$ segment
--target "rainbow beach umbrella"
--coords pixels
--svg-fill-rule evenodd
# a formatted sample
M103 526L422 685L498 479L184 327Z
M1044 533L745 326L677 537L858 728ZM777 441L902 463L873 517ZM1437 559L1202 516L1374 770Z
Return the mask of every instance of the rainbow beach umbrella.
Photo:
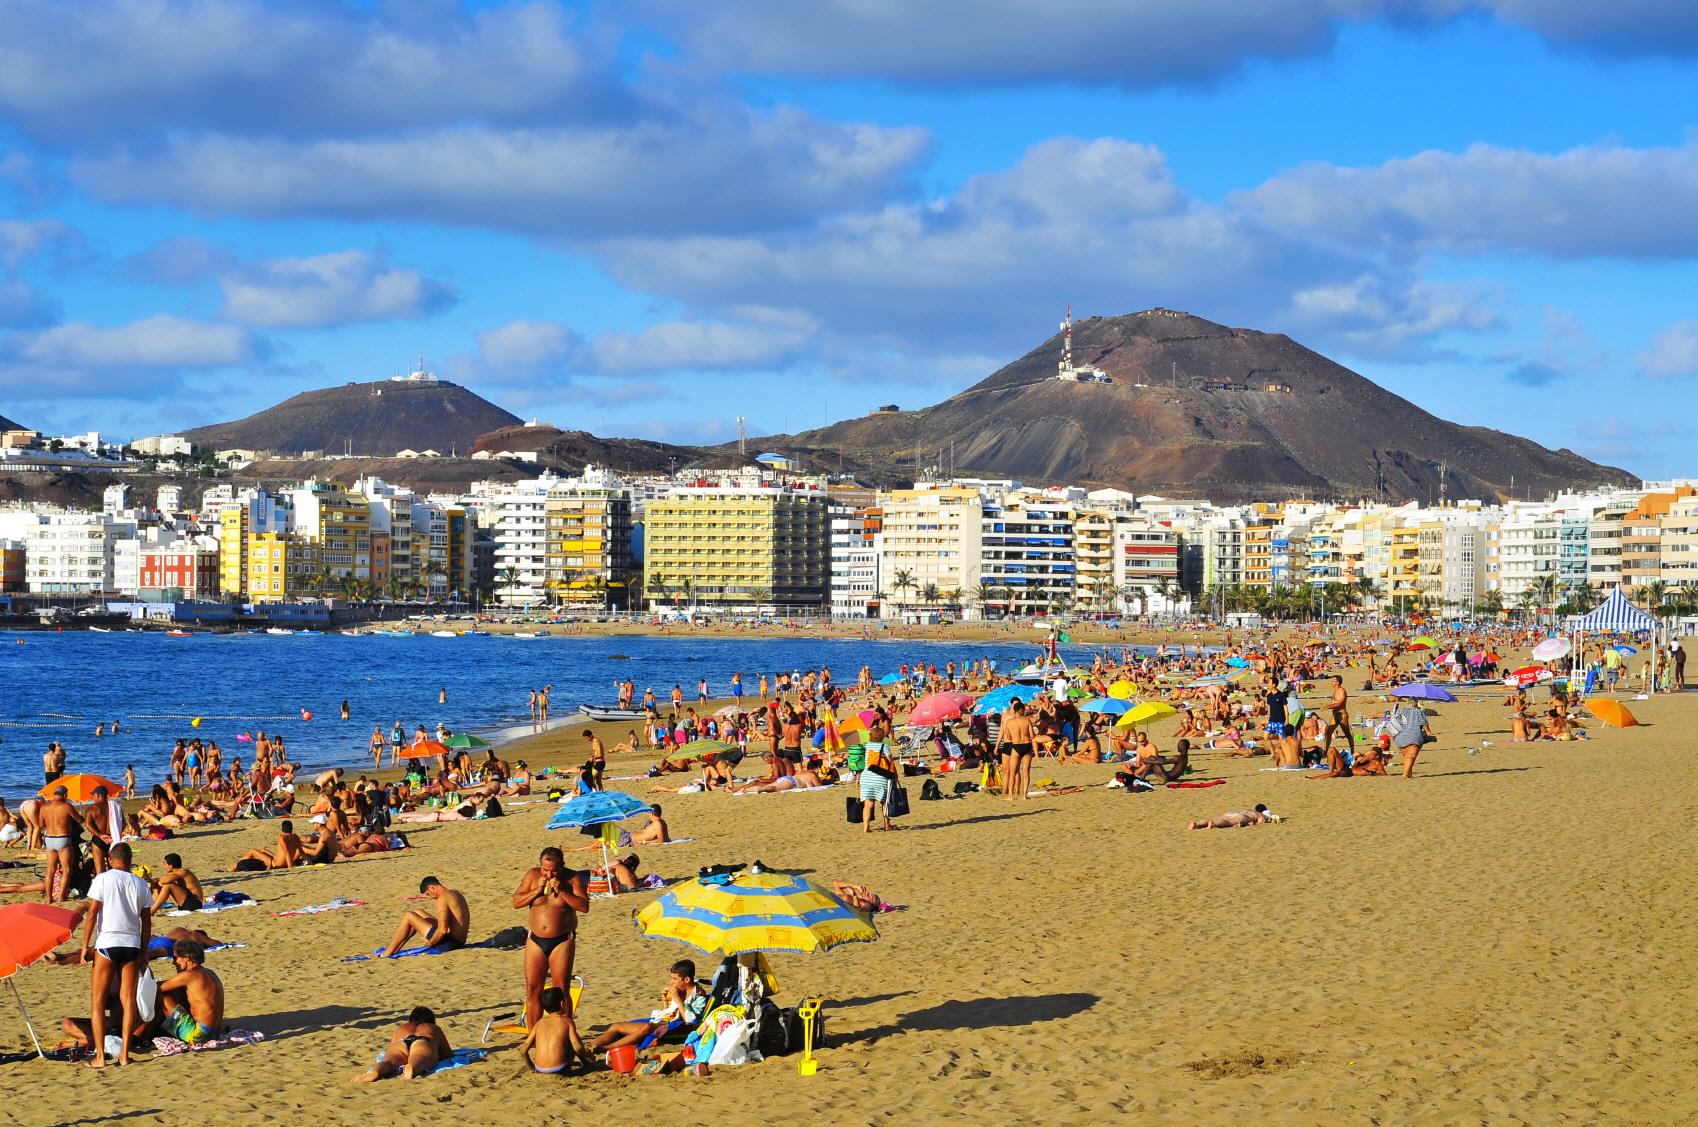
M871 922L819 886L801 877L771 872L755 874L743 872L723 884L704 884L699 878L678 886L631 915L634 925L644 936L672 939L711 954L729 956L752 952L822 952L844 943L876 941L878 934Z

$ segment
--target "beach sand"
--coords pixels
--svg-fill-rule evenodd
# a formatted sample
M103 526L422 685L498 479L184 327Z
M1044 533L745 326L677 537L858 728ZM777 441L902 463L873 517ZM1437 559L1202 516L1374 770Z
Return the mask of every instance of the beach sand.
M1285 1123L1680 1123L1698 1118L1698 1036L1693 1033L1698 933L1690 892L1698 786L1690 767L1696 696L1631 703L1647 727L1594 730L1591 743L1509 746L1499 691L1478 698L1442 707L1416 779L1316 780L1202 752L1197 777L1225 777L1224 786L1133 795L1102 787L1010 804L989 796L918 802L898 833L865 835L844 821L843 790L766 796L651 795L648 781L609 783L662 803L680 845L641 849L645 868L678 879L709 863L745 861L869 884L901 909L877 918L882 940L811 957L774 956L781 1004L812 993L826 998L828 1039L815 1077L799 1077L792 1057L695 1076L519 1076L516 1041L498 1038L486 1062L419 1081L349 1087L413 1004L433 1006L455 1045L475 1045L489 1017L514 1012L521 994L520 953L483 949L389 963L340 961L382 944L423 876L435 873L469 897L475 939L524 920L509 896L542 844L578 845L587 838L543 831L549 805L522 806L500 821L412 827L410 853L275 875L214 875L242 851L270 840L274 824L246 822L137 847L143 864L176 849L209 885L251 892L260 906L175 920L249 946L208 956L227 986L229 1023L265 1032L263 1045L145 1061L100 1075L77 1066L33 1061L2 1066L8 1117L20 1122L381 1124L430 1119L518 1125L567 1114L602 1123L932 1122L963 1115L984 1123L1217 1122L1249 1116ZM587 1029L648 1012L683 946L639 937L629 917L658 892L595 901L583 925L577 966L588 982L579 1021ZM60 1016L87 1013L87 971L35 965L13 979L49 1044ZM581 760L581 722L569 717L550 734L506 749L536 765ZM1289 820L1248 830L1187 832L1186 822L1262 802ZM1036 778L1099 785L1110 769L1038 763ZM304 918L274 912L354 895L368 905ZM16 1016L0 1020L0 1049L28 1046ZM653 756L615 756L609 775L639 775ZM1152 733L1170 748L1172 720Z

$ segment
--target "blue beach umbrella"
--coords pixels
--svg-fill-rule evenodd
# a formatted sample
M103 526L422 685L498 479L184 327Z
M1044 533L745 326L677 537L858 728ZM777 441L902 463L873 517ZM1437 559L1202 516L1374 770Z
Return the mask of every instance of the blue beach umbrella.
M1619 644L1613 647L1616 652L1626 655L1633 655L1638 652L1636 648L1632 646L1623 644Z
M1031 699L1041 690L1036 686L1008 685L991 690L981 697L973 707L973 711L980 714L987 714L1006 710L1014 698L1018 697L1024 701Z
M1108 697L1091 699L1077 706L1081 712L1099 713L1119 717L1132 709L1133 705L1131 701Z
M878 683L882 685L892 685L901 683L908 679L901 674L894 672L886 675L878 680Z
M1402 698L1443 702L1454 702L1458 699L1446 690L1434 685L1419 682L1401 686L1393 690L1389 695Z
M598 791L574 797L563 803L550 820L546 828L552 830L583 827L621 821L636 814L652 812L652 807L633 796L619 791Z
M1225 659L1225 664L1231 667L1238 668L1247 668L1250 664L1248 661L1239 657L1233 656Z

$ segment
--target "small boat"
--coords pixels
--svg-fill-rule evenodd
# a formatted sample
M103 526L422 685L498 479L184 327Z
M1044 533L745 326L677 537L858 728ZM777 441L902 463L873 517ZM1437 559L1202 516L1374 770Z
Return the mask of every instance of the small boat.
M193 632L177 630L170 630L166 632L168 637L191 637Z
M604 706L582 704L578 705L578 712L591 720L611 722L616 721L635 721L644 719L647 714L642 708L623 708L616 705Z
M288 629L274 627L266 629L265 633L269 635L291 635L297 632Z
M1047 662L1033 663L1023 667L1013 674L1012 679L1015 683L1034 685L1047 684L1056 678L1069 676L1069 669L1063 661Z
M415 632L402 630L379 630L372 633L380 637L411 637L415 636Z
M542 630L538 631L525 631L515 632L512 637L520 639L533 639L548 636L548 630Z
M88 628L90 632L103 633L111 633L110 628L95 626Z
M450 630L439 630L432 631L430 636L441 638L453 638L461 636L457 632Z

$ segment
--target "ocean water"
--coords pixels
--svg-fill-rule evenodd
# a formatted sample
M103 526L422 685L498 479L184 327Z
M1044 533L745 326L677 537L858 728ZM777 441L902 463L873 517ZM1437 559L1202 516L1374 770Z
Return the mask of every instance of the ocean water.
M742 672L746 698L757 696L760 672L830 668L839 681L851 681L864 663L879 677L906 663L996 659L1005 670L1031 661L1039 650L1030 642L971 643L821 639L716 639L664 636L510 638L485 636L391 638L334 634L202 634L178 639L155 633L0 632L0 794L14 800L41 787L41 755L53 739L66 747L69 771L94 771L119 780L127 763L135 766L139 789L163 777L175 739L194 736L218 741L227 765L236 754L250 765L253 747L236 736L259 729L284 736L291 760L310 766L369 763L367 748L374 724L387 734L398 719L410 738L416 724L491 735L527 725L529 691L551 684L551 728L569 723L578 703L612 703L615 681L631 676L639 697L651 685L664 706L675 682L695 701L698 678L707 677L711 697L728 697L731 672ZM95 738L95 726L121 720L120 735ZM1090 662L1090 648L1062 647L1068 660ZM352 719L341 723L338 707L346 699Z

